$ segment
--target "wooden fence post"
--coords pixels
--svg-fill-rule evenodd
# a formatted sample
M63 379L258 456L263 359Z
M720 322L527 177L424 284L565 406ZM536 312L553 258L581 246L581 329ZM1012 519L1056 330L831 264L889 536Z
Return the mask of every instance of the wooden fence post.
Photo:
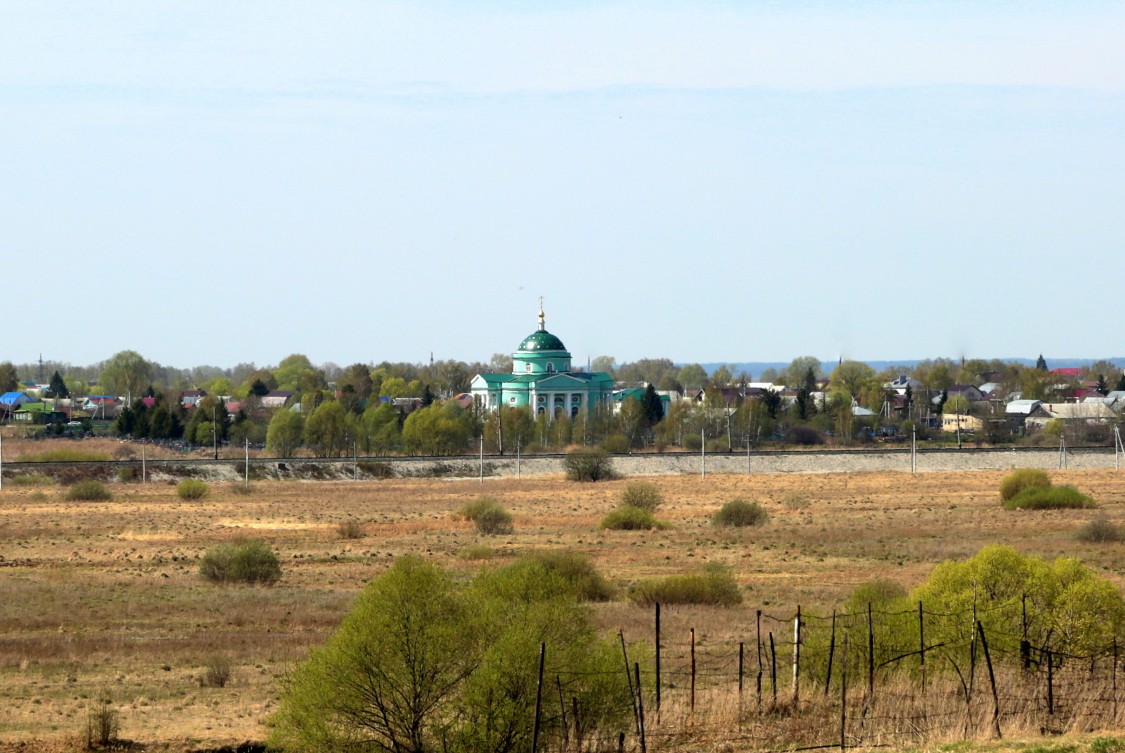
M756 610L756 639L758 668L756 680L757 701L759 713L761 709L762 695L763 663L762 651L761 628L761 610Z
M641 753L646 753L645 719L644 716L643 695L640 676L639 663L634 663L635 681L635 685L637 689L637 705L639 716L639 738Z
M744 665L744 642L739 642L738 665L738 691L741 707L741 700L743 693Z
M623 635L623 631L619 631L619 635L621 644L625 669L628 688L630 696L636 731L639 737L640 722L637 707L637 693L634 689L630 667L627 654L626 643Z
M1054 715L1054 709L1053 669L1053 655L1050 649L1044 647L1043 651L1047 664L1047 693L1048 715Z
M921 684L921 689L924 696L926 689L926 677L925 654L926 648L925 644L924 621L923 603L919 600L918 607L919 641L920 652L919 653Z
M867 607L868 647L868 668L867 689L868 703L873 702L874 686L874 671L875 667L874 654L875 641L873 628L872 605L869 601Z
M831 633L828 656L826 676L824 690L826 698L829 693L832 676L833 663L836 639L836 610L834 609L832 614Z
M655 605L655 709L659 718L661 702L661 607L659 601Z
M776 706L777 702L776 649L772 630L769 633L769 640L771 664L770 669L771 689L773 706Z
M545 653L546 649L545 642L541 644L541 652L539 660L535 710L531 751L537 753L537 747L541 721L542 697L542 688L545 663Z
M690 697L690 709L694 715L696 695L696 657L695 634L695 629L691 627L690 636L691 640L690 649L691 674Z
M560 704L561 722L562 740L563 752L567 749L569 744L568 735L568 727L565 702L561 685L561 677L556 674L556 680Z
M799 703L800 681L800 658L801 636L801 608L798 604L794 627L793 671L793 682L792 686L793 694L793 703L795 708Z
M843 665L841 669L841 700L840 723L839 732L840 748L842 752L846 750L846 731L847 709L847 656L848 638L845 632L843 644Z
M1002 737L1000 722L1000 707L994 672L986 637L982 624L978 620L977 625L977 631L981 640L981 644L987 665L994 703L993 723L995 735L998 739Z

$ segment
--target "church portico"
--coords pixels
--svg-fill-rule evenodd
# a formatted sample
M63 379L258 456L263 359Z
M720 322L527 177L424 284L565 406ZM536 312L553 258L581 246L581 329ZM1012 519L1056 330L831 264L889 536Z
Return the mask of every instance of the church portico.
M521 342L519 348L512 355L513 365L511 374L478 374L472 381L471 393L487 410L497 410L501 404L510 407L527 407L535 416L544 415L551 421L556 416L574 417L610 405L614 382L609 374L572 371L572 357L559 338L546 330L544 313L541 308L538 315L538 328Z

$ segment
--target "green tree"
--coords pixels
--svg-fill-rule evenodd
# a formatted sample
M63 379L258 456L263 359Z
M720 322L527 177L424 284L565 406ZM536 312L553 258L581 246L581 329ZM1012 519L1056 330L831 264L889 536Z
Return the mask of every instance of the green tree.
M150 380L154 366L135 351L127 350L117 353L103 363L99 379L102 386L115 396L125 395L127 404L131 404L134 395L139 395Z
M644 394L641 399L644 416L649 430L664 419L664 409L663 402L658 394L654 385L650 383L646 386Z
M864 391L872 387L879 387L875 382L875 372L868 364L859 361L847 360L841 362L833 372L830 378L830 390L845 395L855 400L859 400Z
M472 428L470 415L456 403L436 404L418 409L408 415L403 425L402 434L403 447L409 453L427 455L453 455L461 453L466 447Z
M70 392L58 370L55 370L51 378L48 389L45 392L45 397L55 399L66 399L70 397Z
M10 392L16 391L19 385L19 379L14 365L10 362L0 362L0 394Z
M312 365L307 356L300 354L292 354L281 361L273 373L276 384L275 389L290 390L298 390L302 372L314 370Z
M677 378L678 382L686 389L701 389L708 383L708 376L703 367L698 364L687 364L680 369Z
M363 415L363 421L366 430L367 444L364 451L374 453L378 455L384 455L401 450L401 435L400 414L391 403L384 402L378 402L369 405Z
M331 400L323 403L310 413L304 424L304 444L318 457L338 457L349 444L345 412L343 406L337 401Z
M1105 650L1125 627L1125 601L1116 586L1073 558L1061 557L1049 562L1038 557L1022 554L1009 546L991 545L964 561L947 561L937 566L926 582L910 594L911 603L921 601L929 612L964 616L970 615L975 605L993 650L1016 652L1023 629L1023 605L1026 596L1028 638L1034 646L1074 655L1083 655ZM969 648L970 621L965 619L936 621L933 626L927 626L927 642Z
M342 390L349 385L358 400L366 400L370 397L373 385L370 368L366 365L361 363L354 363L346 368L337 384Z
M966 415L971 413L972 404L968 399L961 395L955 395L946 400L943 405L942 410L943 414L955 414Z
M800 356L792 360L788 366L777 376L779 381L791 389L798 389L805 384L810 370L813 376L813 386L815 390L816 378L821 375L821 363L818 357L812 356Z
M303 437L304 418L298 413L288 409L282 408L275 413L268 426L266 438L266 448L281 457L290 457L301 444Z
M592 372L600 372L614 374L615 357L608 355L601 355L592 359L590 368Z
M271 744L288 751L365 750L411 753L442 750L451 753L512 753L530 748L540 645L546 644L546 674L570 676L567 691L589 732L622 722L631 711L613 644L597 640L588 609L579 603L573 586L539 562L527 561L495 571L483 571L470 585L461 585L447 572L412 555L397 559L390 569L370 582L330 641L285 679L279 710L273 720ZM558 716L544 715L542 735L554 734L559 726Z

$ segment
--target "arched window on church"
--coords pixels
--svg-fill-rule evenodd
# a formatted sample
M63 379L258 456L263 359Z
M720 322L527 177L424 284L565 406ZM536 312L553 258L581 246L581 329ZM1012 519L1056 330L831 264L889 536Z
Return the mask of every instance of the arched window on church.
M528 363L525 366L525 372L527 373L531 373L532 371L532 364Z
M550 372L554 372L555 368L554 364L549 362L547 365L547 371Z

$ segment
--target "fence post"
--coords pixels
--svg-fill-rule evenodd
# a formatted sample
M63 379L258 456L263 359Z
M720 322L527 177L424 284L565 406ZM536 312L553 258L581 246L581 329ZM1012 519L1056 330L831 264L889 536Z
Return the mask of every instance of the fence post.
M1113 724L1117 723L1118 709L1117 682L1118 648L1117 640L1114 636L1112 648L1112 667L1111 671L1112 683L1112 702Z
M840 748L842 753L846 750L846 729L847 707L847 657L848 637L845 632L843 644L843 665L841 671L841 700L840 723Z
M771 664L770 668L771 690L773 706L776 706L777 702L776 652L774 638L771 630L769 633L769 640Z
M761 610L756 610L756 639L758 668L756 680L757 703L760 713L762 698L763 661L762 652L761 627Z
M920 600L918 604L919 642L920 652L919 652L921 683L921 689L924 696L926 689L926 677L925 654L926 648L925 644L923 603Z
M636 731L639 737L640 724L637 707L637 698L638 692L634 690L632 678L623 631L619 631L619 635L621 644L628 688L630 696Z
M824 693L826 697L828 696L831 682L836 636L836 610L834 609L832 615L830 644L829 647Z
M972 617L970 651L969 688L969 695L972 695L975 685L975 671L977 651L977 607L976 602L974 599Z
M798 604L796 616L794 623L794 642L793 665L793 703L795 707L799 704L800 680L799 674L800 670L801 625L801 608Z
M1025 674L1029 672L1031 667L1031 645L1028 639L1028 628L1026 594L1021 594L1021 603L1022 617L1021 621L1022 627L1020 646L1020 650L1022 670Z
M995 680L995 676L985 633L979 620L976 624L977 631L981 639L981 644L987 665L994 703L993 722L995 735L998 739L1002 737L1000 722L1000 709L999 698Z
M536 753L541 721L542 695L542 688L545 663L545 652L546 648L545 643L541 643L541 651L539 660L535 710L531 751Z
M579 710L578 700L576 696L572 696L572 714L574 725L576 749L580 751L582 747L583 735Z
M739 642L738 667L738 692L741 706L741 700L743 693L744 663L744 642Z
M1048 714L1053 716L1054 712L1053 674L1053 655L1049 648L1042 649L1047 662L1047 692Z
M562 739L562 745L564 752L568 747L568 728L565 702L561 685L561 677L556 674L556 680L560 704Z
M872 606L868 601L867 608L868 640L868 681L867 685L868 703L873 702L874 680L874 669L875 665L874 658L874 647L875 645L873 627Z
M690 693L690 709L693 714L695 709L696 689L696 660L695 629L691 627L690 634L691 641L690 646L691 680Z
M655 603L655 709L658 716L660 712L661 698L661 611L660 602Z
M634 662L635 684L637 691L637 703L639 723L639 738L641 753L646 753L646 746L645 725L643 701L643 694L641 688L641 684L639 666L639 662Z

